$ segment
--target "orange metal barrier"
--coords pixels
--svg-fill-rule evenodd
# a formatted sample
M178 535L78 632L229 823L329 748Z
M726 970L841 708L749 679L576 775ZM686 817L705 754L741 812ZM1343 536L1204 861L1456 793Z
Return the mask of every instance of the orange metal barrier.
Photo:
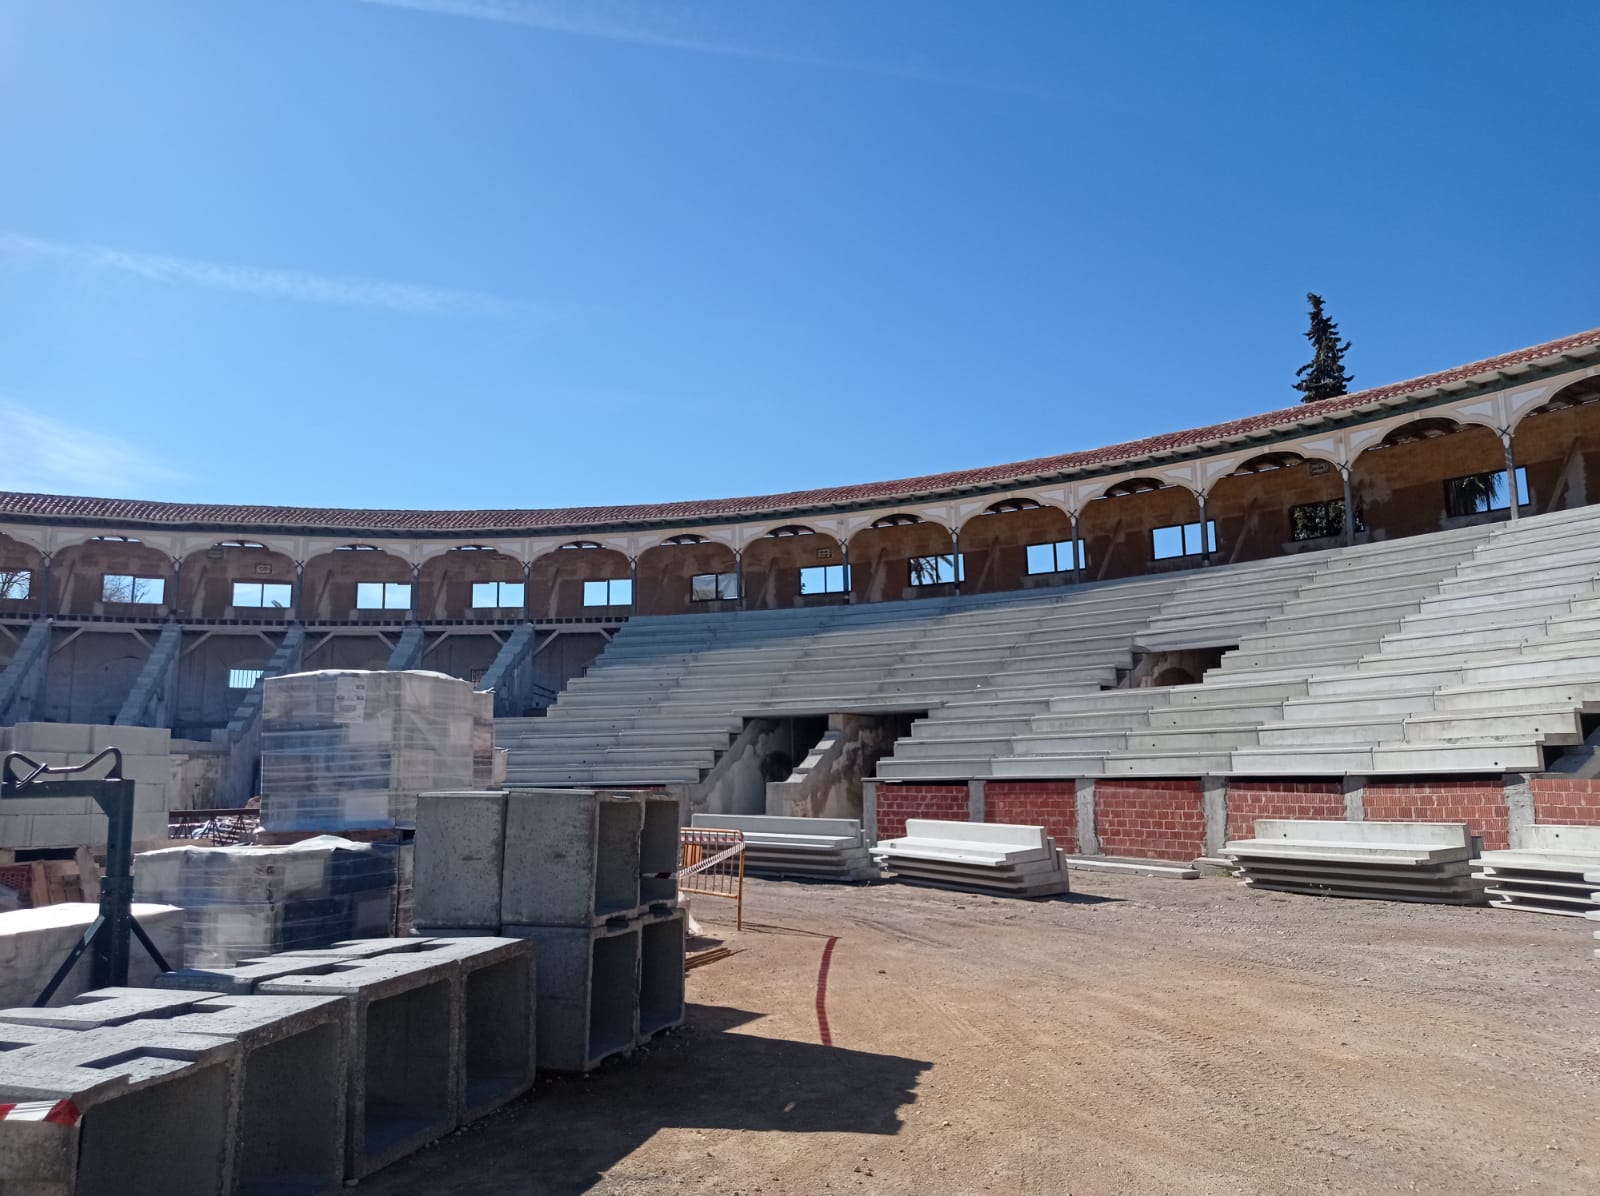
M677 877L680 892L733 899L737 902L737 928L742 930L742 906L744 871L744 837L742 831L695 827L680 829L680 847Z

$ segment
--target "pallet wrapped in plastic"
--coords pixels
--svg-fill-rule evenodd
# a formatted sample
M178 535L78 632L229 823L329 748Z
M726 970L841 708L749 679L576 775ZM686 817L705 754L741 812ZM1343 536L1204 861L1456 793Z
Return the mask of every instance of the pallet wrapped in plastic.
M469 786L480 767L485 735L492 756L493 716L484 724L481 700L468 683L444 674L419 671L327 670L269 678L263 688L261 796L263 828L269 831L333 831L413 826L418 792Z
M134 881L137 900L177 905L184 910L184 965L192 967L215 967L282 951L321 947L350 938L392 935L396 886L396 853L386 845L357 843L328 835L290 845L271 847L173 847L136 855Z

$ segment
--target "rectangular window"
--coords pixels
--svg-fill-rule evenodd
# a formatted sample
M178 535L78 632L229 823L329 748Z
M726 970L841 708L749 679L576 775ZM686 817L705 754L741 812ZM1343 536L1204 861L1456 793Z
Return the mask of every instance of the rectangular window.
M736 573L695 574L691 579L691 600L696 602L735 599L739 598L738 585L738 577Z
M587 607L632 606L632 581L627 579L612 579L610 580L588 580L583 583L583 605Z
M849 567L845 565L804 567L800 569L800 593L804 595L848 592L850 588Z
M32 573L28 570L0 570L0 599L26 599L30 597Z
M1502 470L1446 480L1445 486L1447 515L1462 516L1509 509L1509 495L1506 484L1506 472ZM1516 472L1517 501L1520 508L1530 501L1525 467L1517 467Z
M356 588L356 608L364 610L409 610L411 606L411 585L407 583L377 582L358 582Z
M1344 504L1342 498L1298 505L1290 509L1291 538L1296 541L1314 540L1343 534L1344 526ZM1361 533L1366 530L1358 505L1354 523L1354 530Z
M237 582L233 583L232 606L237 607L268 608L288 608L292 602L292 586L288 583Z
M103 574L102 601L110 603L161 605L164 600L164 579L133 576Z
M947 584L964 580L964 555L945 554L945 555L914 557L909 560L909 579L912 586Z
M252 689L264 674L264 669L234 668L229 670L228 681L228 688L234 690L245 690Z
M471 604L474 609L520 608L524 606L524 582L474 582L471 588Z
M1080 540L1027 545L1027 573L1032 574L1042 574L1071 571L1074 567L1074 545L1076 545L1077 568L1082 569L1088 567L1084 542Z
M1153 529L1152 536L1153 559L1165 559L1198 555L1202 552L1202 528L1199 522L1180 525L1173 525ZM1215 520L1207 520L1204 527L1205 551L1214 552L1216 548Z

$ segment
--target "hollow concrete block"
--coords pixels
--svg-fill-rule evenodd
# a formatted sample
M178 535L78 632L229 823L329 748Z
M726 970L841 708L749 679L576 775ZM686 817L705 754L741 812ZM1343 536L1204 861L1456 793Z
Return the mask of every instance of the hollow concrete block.
M345 1175L348 1005L343 998L256 995L210 997L187 1007L185 1011L156 1023L161 1032L235 1039L242 1050L238 1072L238 1131L232 1175L235 1190L241 1193L326 1193L340 1190Z
M237 1113L236 1078L240 1047L233 1039L164 1031L158 1023L84 1030L5 1053L0 1075L0 1103L35 1102L39 1119L0 1118L0 1179L5 1191L37 1196L116 1196L148 1192L171 1196L211 1196L231 1190Z
M506 934L533 941L536 954L537 1056L539 1070L574 1073L589 1072L609 1056L630 1052L638 1036L638 983L640 928L633 924L610 924L597 927L506 926Z
M670 917L646 921L639 923L640 947L638 1017L638 1039L641 1043L683 1023L685 1002L685 925L683 913L679 911Z
M413 921L424 930L439 927L498 930L501 923L502 860L506 839L506 795L504 791L445 791L424 793L418 797L415 839Z
M643 801L643 819L640 837L640 902L642 906L675 905L678 893L677 874L681 817L681 804L678 798L656 793L641 794Z
M457 1123L460 1061L456 992L458 970L453 960L435 961L404 953L367 959L324 960L315 972L282 976L257 986L262 994L344 997L349 1024L347 1177L358 1180L452 1130Z
M510 789L507 794L506 839L501 902L502 925L586 927L609 919L630 917L640 906L640 837L644 816L644 803L638 794L583 790Z

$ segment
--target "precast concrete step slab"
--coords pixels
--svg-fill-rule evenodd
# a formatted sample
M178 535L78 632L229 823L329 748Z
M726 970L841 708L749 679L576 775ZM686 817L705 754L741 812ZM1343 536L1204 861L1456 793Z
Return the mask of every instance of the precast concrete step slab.
M1261 746L1291 746L1311 742L1321 745L1332 744L1346 744L1366 746L1403 737L1405 724L1400 718L1389 721L1324 719L1313 722L1307 721L1288 722L1280 721L1263 724L1259 730L1258 741Z
M1544 754L1540 743L1507 739L1488 743L1434 744L1387 744L1375 748L1372 753L1373 769L1380 772L1422 774L1433 772L1502 772L1511 771L1538 772L1544 769Z
M1093 872L1147 876L1164 879L1191 880L1200 878L1200 871L1186 865L1154 860L1074 854L1066 854L1063 859L1068 869Z
M1247 878L1239 882L1249 888L1309 896L1419 903L1459 905L1483 905L1485 900L1480 890L1458 890L1421 893L1399 889L1359 888L1342 885L1323 886L1275 880L1259 880Z
M1273 839L1230 842L1219 853L1247 865L1253 861L1267 862L1274 865L1301 864L1308 866L1366 866L1423 868L1465 864L1472 855L1472 847L1426 847L1421 845Z
M1107 776L1125 776L1180 777L1224 774L1230 769L1232 757L1228 752L1210 753L1191 751L1131 753L1105 756L1100 773Z
M1071 779L1098 776L1105 772L1105 756L1086 754L1067 756L1038 756L1007 758L1001 757L985 762L986 768L984 772L974 772L971 776L1010 779Z
M1490 737L1536 739L1544 745L1569 745L1583 742L1584 737L1579 711L1549 709L1469 717L1436 714L1409 717L1403 725L1404 738L1411 743L1465 741Z
M961 759L910 761L897 761L892 757L881 759L877 765L876 779L901 782L918 780L957 781L990 777L992 762L988 759Z
M1480 887L1462 862L1412 867L1380 864L1363 865L1314 862L1301 863L1254 859L1236 861L1240 875L1258 879L1284 879L1307 884L1338 884L1350 887L1370 887L1374 885L1392 885L1398 888L1433 887L1459 888L1469 881Z
M1546 894L1571 898L1587 904L1594 904L1592 899L1593 885L1583 880L1580 873L1568 873L1565 880L1560 874L1530 874L1491 868L1474 869L1473 877L1512 892L1525 892L1529 894Z
M1551 904L1519 896L1502 894L1489 889L1490 899L1488 903L1491 908L1546 915L1580 918L1588 918L1591 912L1581 908Z

